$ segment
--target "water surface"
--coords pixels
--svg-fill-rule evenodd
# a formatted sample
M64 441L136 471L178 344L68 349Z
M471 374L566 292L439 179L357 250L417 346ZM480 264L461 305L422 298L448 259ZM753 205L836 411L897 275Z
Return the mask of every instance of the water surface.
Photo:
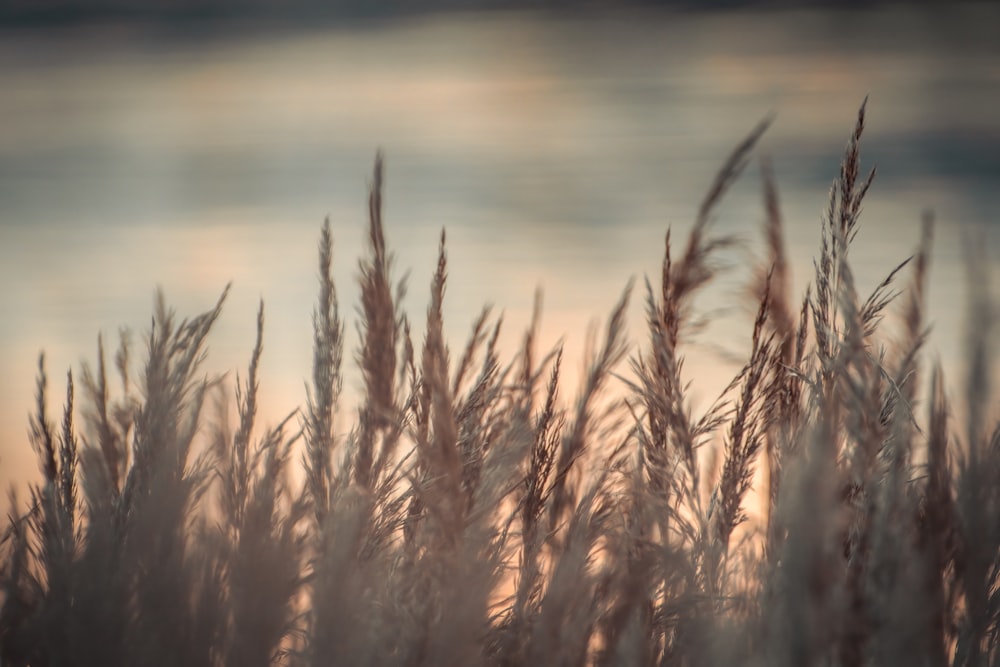
M243 368L251 350L256 301L266 300L267 326L262 377L265 421L273 421L302 402L309 369L316 240L323 217L330 216L335 235L336 277L353 349L356 266L363 244L367 184L376 149L387 156L386 224L399 275L410 271L409 311L419 340L440 229L447 227L450 273L445 319L455 348L485 301L504 311L507 350L529 320L534 287L545 288L544 344L566 340L569 370L578 371L588 323L607 314L629 278L656 274L667 225L682 239L715 172L733 146L764 116L777 113L758 153L771 156L778 178L797 290L809 282L828 190L862 98L871 95L862 161L879 169L852 257L864 292L916 247L922 210L933 207L938 219L930 296L934 353L958 374L962 331L963 234L977 227L994 261L1000 256L1000 120L1000 49L989 28L1000 22L999 12L981 7L937 12L654 14L565 18L518 14L444 16L347 28L206 27L192 32L120 25L0 34L0 439L0 484L35 475L25 434L38 351L46 350L55 411L66 369L94 356L97 331L113 342L121 324L144 330L158 285L183 315L207 309L230 280L234 289L211 342L210 371ZM725 354L743 350L750 330L744 286L759 253L760 179L755 162L716 214L715 229L745 238L745 246L724 256L731 268L698 305L711 323L687 352L700 398L710 397L734 366ZM630 312L633 341L641 335L640 291Z

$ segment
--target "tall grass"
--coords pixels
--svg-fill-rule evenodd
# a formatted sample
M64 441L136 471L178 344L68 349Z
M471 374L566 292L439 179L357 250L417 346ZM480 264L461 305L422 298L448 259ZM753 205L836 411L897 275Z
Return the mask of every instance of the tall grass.
M230 399L225 383L201 375L205 341L226 297L204 314L180 322L158 297L142 368L133 367L130 340L124 336L114 360L121 387L114 393L100 338L96 365L82 370L82 398L70 373L61 424L48 411L48 381L41 357L30 434L43 472L25 504L12 497L0 562L0 659L3 665L885 665L987 665L1000 663L1000 434L989 381L996 311L984 260L973 261L968 350L971 371L963 395L948 397L941 368L924 369L925 307L931 245L930 219L912 258L893 269L871 295L858 294L849 256L874 171L862 177L860 149L866 111L862 104L826 209L813 282L800 301L792 298L777 186L768 164L762 163L767 258L750 285L758 301L745 364L716 403L696 415L683 374L684 350L699 291L713 279L714 256L733 241L713 234L711 214L750 160L766 121L737 146L710 185L687 240L678 245L667 231L661 274L645 283L646 335L631 357L624 327L632 288L627 285L587 358L579 387L564 386L562 349L535 350L541 299L519 350L504 360L498 343L503 319L484 309L458 355L444 339L443 309L449 272L443 231L422 340L414 341L411 321L399 308L406 286L396 281L382 218L383 164L377 157L369 197L368 249L360 261L359 347L352 355L364 381L360 405L352 416L341 405L344 325L332 276L333 242L328 220L321 229L313 365L305 407L264 432L256 422L265 319L261 303L249 364ZM747 521L751 505L762 506L761 521Z

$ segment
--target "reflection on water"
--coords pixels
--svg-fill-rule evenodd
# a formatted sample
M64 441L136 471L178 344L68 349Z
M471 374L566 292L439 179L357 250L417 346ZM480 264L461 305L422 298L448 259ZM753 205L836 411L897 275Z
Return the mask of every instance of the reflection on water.
M485 300L504 310L508 342L514 343L529 318L534 287L545 287L545 343L565 335L570 360L579 358L588 321L605 315L630 276L655 275L667 224L683 234L716 167L736 142L765 114L778 112L762 146L776 164L797 285L808 282L827 190L862 98L871 95L863 160L880 168L854 256L861 286L871 286L916 245L921 210L933 206L939 218L930 298L936 346L947 365L956 367L962 302L961 229L970 224L985 227L993 258L1000 256L997 183L1000 176L1000 48L989 36L998 13L982 8L941 15L912 13L651 15L570 20L521 15L443 17L355 30L217 29L181 36L148 29L109 27L47 32L8 32L0 37L0 236L0 483L25 478L32 464L24 436L37 351L46 348L51 378L93 354L96 331L112 337L119 325L145 326L156 284L185 315L208 307L230 279L235 287L212 344L212 369L241 368L250 352L256 299L268 304L263 398L272 420L301 402L308 372L314 248L320 223L328 213L334 223L338 285L343 301L353 303L356 257L362 248L366 181L376 147L388 152L387 227L400 270L411 269L408 311L420 320L441 226L448 227L451 278L446 314L455 346ZM716 216L717 229L746 238L748 249L730 253L732 269L701 305L713 323L690 353L690 371L711 395L727 367L713 347L739 352L745 343L727 332L749 332L742 295L761 217L758 173L753 166ZM642 310L635 298L631 330L639 332Z

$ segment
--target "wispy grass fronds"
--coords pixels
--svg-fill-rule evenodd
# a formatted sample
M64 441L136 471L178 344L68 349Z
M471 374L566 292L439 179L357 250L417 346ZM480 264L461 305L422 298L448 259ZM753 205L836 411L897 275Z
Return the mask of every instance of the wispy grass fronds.
M628 351L625 332L625 323L627 308L632 287L631 282L626 288L612 312L602 346L589 363L581 393L578 397L572 419L562 440L554 463L549 518L549 530L555 531L565 519L565 513L568 508L576 505L577 500L575 490L577 484L573 484L570 477L578 463L593 445L595 404L603 388L611 378L615 368L624 358Z
M69 373L61 424L50 413L44 358L40 358L28 435L42 471L22 507L13 494L0 544L0 661L4 665L284 666L355 665L777 666L990 665L1000 662L1000 429L996 421L993 370L997 311L986 260L970 261L970 316L965 391L949 392L942 368L923 369L932 231L928 216L913 259L902 258L867 298L860 297L849 256L875 170L862 178L859 148L866 120L862 104L821 222L821 240L812 285L795 298L775 177L768 162L762 163L765 260L748 275L747 291L756 301L746 360L717 400L695 415L683 358L702 289L714 278L719 254L734 241L711 233L712 213L749 160L770 120L759 124L723 163L678 254L668 230L658 282L645 280L645 334L625 369L630 283L614 307L601 337L589 336L579 386L566 387L563 347L539 353L540 291L526 332L511 356L502 339L503 317L484 307L454 360L445 334L444 303L449 265L442 231L421 344L415 348L383 221L384 165L377 155L368 197L368 235L359 270L357 365L362 379L355 419L341 419L343 331L333 274L333 232L327 219L319 243L319 297L313 316L313 364L304 409L262 429L260 379L265 322L261 303L247 371L235 375L235 392L202 371L208 336L226 297L192 320L179 320L157 295L142 367L132 368L130 338L124 332L113 363L121 382L109 382L102 337L94 367L84 366L78 390ZM214 415L203 410L209 395L219 399Z
M208 553L215 560L206 564L224 602L216 612L223 617L220 637L212 639L223 647L222 657L226 665L271 665L294 628L298 597L303 581L302 569L306 544L300 526L306 514L307 505L302 498L293 497L288 487L288 466L292 446L300 434L288 437L285 431L294 413L269 430L257 442L253 442L259 387L258 371L263 349L264 307L262 302L258 308L256 340L244 382L237 375L236 392L238 419L237 430L230 435L225 427L215 433L220 507L224 521L216 538L218 548ZM219 415L220 424L226 425L227 414Z
M309 388L305 424L306 461L304 465L306 476L306 488L312 504L316 529L322 526L331 504L334 482L332 459L335 444L334 419L342 386L343 325L339 316L339 306L332 274L333 241L328 218L322 228L319 246L319 273L320 291L317 305L313 315L313 357L312 384Z
M363 411L359 416L358 442L354 470L356 480L362 487L371 488L379 474L390 464L402 434L400 397L396 386L399 345L402 339L405 317L399 310L399 304L405 294L405 283L400 281L394 294L392 289L391 262L386 246L382 217L383 164L380 153L376 158L369 200L369 255L360 263L361 311L361 337L363 342L357 358L364 378L366 396Z

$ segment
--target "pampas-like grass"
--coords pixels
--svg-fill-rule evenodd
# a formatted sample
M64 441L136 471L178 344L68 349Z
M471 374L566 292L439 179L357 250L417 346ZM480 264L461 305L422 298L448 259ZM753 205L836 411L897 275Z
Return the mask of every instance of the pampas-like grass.
M12 496L0 550L0 661L4 665L194 665L217 666L310 665L987 665L1000 663L1000 427L990 409L996 295L988 294L985 261L973 261L966 392L948 396L942 369L923 370L932 227L929 215L913 260L902 259L868 297L859 296L848 256L875 171L861 177L862 104L826 209L813 283L800 300L793 298L778 191L769 162L762 161L766 258L748 285L758 302L746 363L714 405L695 415L682 369L698 291L713 279L714 255L734 241L712 233L711 214L745 166L770 121L758 125L724 162L678 255L667 231L661 274L645 284L646 332L632 349L625 328L631 284L613 308L602 339L592 346L579 388L564 386L562 349L536 351L542 298L519 350L506 361L499 341L503 319L484 308L456 358L443 334L447 273L446 237L442 231L422 341L414 345L382 215L384 162L377 156L369 193L367 249L358 266L360 346L353 355L364 383L356 415L341 406L344 325L332 276L333 238L329 220L321 227L313 364L304 407L264 433L256 425L265 325L262 303L247 371L235 381L235 426L225 381L199 375L207 338L226 295L204 314L179 322L158 296L142 370L132 368L130 337L124 333L115 361L121 388L112 390L100 337L96 365L82 369L81 397L70 373L61 424L52 422L43 356L28 431L42 471L25 505ZM895 337L883 323L902 300ZM751 503L763 509L761 522L749 521ZM911 270L910 288L894 287Z

